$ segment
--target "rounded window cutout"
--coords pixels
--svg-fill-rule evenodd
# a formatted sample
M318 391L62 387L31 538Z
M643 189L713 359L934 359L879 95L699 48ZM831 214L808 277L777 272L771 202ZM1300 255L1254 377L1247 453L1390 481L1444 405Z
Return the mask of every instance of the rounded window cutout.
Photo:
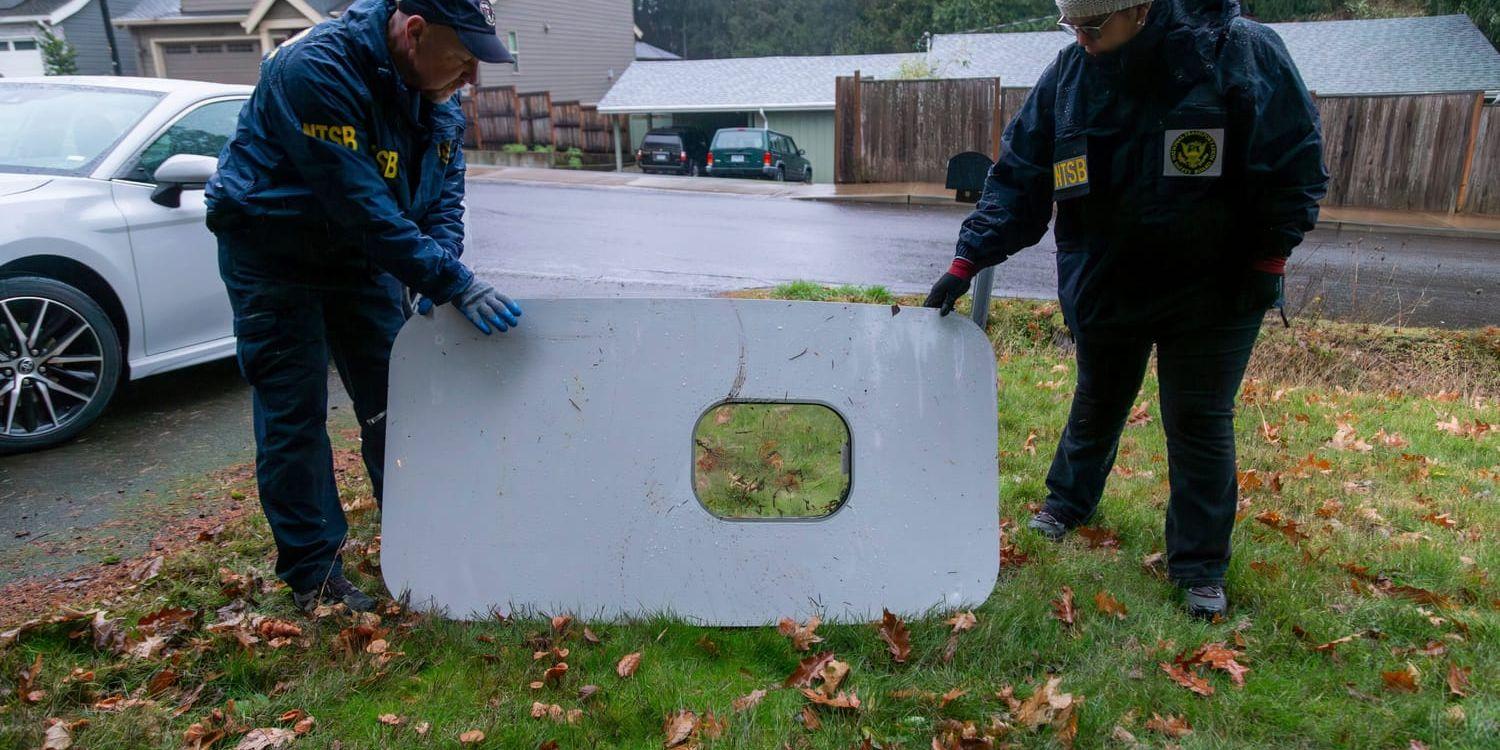
M693 486L700 503L715 516L728 520L791 520L824 518L835 512L846 501L851 485L851 436L846 422L835 410L821 404L776 402L729 402L710 408L697 422L694 432Z

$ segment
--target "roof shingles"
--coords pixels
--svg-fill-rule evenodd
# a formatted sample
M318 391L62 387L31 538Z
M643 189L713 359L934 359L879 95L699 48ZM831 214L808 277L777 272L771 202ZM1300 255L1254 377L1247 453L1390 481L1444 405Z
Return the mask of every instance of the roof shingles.
M1283 39L1309 89L1323 95L1488 91L1500 91L1500 54L1465 15L1431 17L1268 24ZM835 78L859 70L869 77L890 78L902 60L919 54L810 57L781 57L634 63L600 102L601 111L683 111L733 108L777 108L832 109ZM1061 32L934 35L931 59L943 77L1000 77L1005 86L1030 87L1073 37Z

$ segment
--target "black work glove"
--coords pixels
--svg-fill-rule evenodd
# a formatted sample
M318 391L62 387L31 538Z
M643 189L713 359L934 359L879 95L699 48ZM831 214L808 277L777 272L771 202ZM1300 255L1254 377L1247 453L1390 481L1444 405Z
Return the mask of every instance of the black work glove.
M1283 304L1284 284L1284 275L1258 270L1252 270L1241 292L1240 308L1243 312L1266 311L1273 307L1279 307Z
M963 258L955 258L949 270L943 274L933 286L922 306L929 308L936 308L940 310L940 316L945 316L953 310L956 303L970 288L975 268L973 263Z

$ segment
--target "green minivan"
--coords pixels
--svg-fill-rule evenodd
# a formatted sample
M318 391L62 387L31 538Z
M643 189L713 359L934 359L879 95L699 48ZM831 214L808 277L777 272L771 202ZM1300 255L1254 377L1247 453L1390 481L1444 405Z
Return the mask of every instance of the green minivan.
M805 151L798 148L791 137L765 128L744 128L723 128L716 132L706 159L706 171L708 175L718 177L755 177L779 181L795 180L813 183L813 166L805 157Z

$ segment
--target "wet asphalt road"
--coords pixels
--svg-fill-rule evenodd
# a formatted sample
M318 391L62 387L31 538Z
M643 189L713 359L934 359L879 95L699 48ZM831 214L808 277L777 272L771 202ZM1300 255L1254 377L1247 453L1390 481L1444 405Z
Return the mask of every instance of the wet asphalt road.
M513 297L700 296L803 279L828 283L883 284L897 293L922 292L947 266L964 209L801 202L784 199L628 189L569 188L474 181L469 186L470 243L464 260ZM253 458L248 392L231 362L221 362L126 384L104 419L77 441L52 451L0 459L0 584L99 558L99 549L60 556L39 555L39 541L68 539L133 513L213 469ZM1500 323L1500 244L1446 239L1315 232L1293 258L1289 297L1292 311L1321 310L1325 315L1410 325L1468 326ZM1056 294L1051 237L1004 263L997 275L997 294L1043 298ZM330 385L334 427L349 427L347 399L334 378ZM125 557L140 553L146 537L125 532L108 548Z

